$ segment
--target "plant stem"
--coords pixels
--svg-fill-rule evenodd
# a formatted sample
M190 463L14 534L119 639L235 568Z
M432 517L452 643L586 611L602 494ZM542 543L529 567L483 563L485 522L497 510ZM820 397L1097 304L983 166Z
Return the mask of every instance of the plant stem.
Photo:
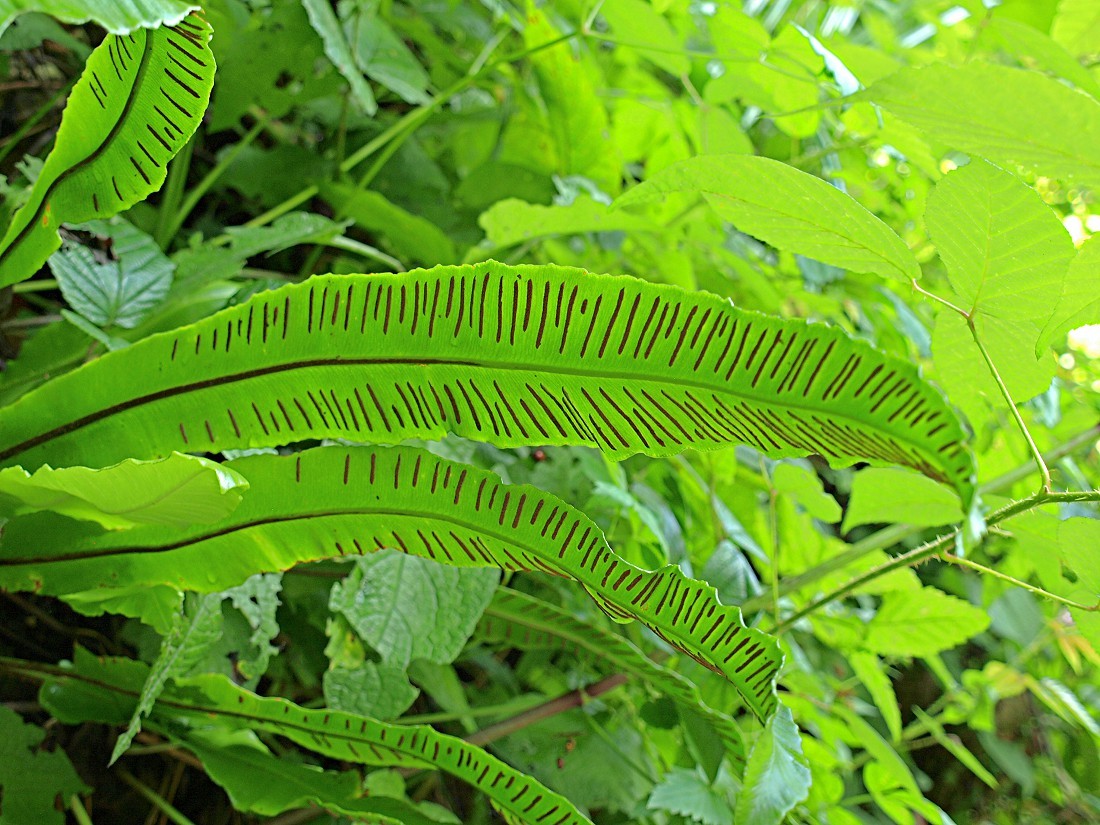
M11 136L5 139L4 144L0 151L0 164L13 149L27 136L40 120L52 110L60 98L69 92L78 78L74 77L58 90L36 110L30 116Z
M542 720L583 705L589 700L614 689L627 682L627 677L623 674L613 674L588 687L574 690L548 701L508 719L482 729L466 737L466 741L475 745L482 746L502 738Z
M170 231L172 220L178 209L190 168L190 161L199 134L197 130L190 140L186 143L169 164L167 177L159 207L156 226L153 235L159 247L164 251L174 234Z
M814 583L874 551L890 547L923 531L924 527L901 524L894 524L875 532L852 544L849 549L796 576L785 579L780 586L780 596L786 595ZM1100 423L1076 435L1044 454L1045 460L1051 464L1100 438ZM980 487L980 493L993 493L1003 490L1024 479L1034 472L1034 463L1029 461L1019 467L993 479ZM763 593L742 603L741 608L745 613L772 608L771 594Z
M249 131L236 142L232 147L188 194L172 215L163 230L165 235L157 240L162 246L176 236L185 221L201 199L232 164L243 150L255 140L267 125L271 118L266 112L256 122Z
M78 825L93 825L91 818L84 807L78 795L74 794L70 796L70 810L77 821Z
M972 569L984 574L1003 580L1042 597L1082 611L1095 612L1100 611L1100 601L1091 606L1086 605L1070 600L981 564L953 554L946 553L941 555L941 559L947 562Z
M921 546L900 555L857 576L830 592L816 599L773 627L769 632L773 634L786 630L799 620L815 612L833 601L846 596L861 586L893 571L914 566L939 554L953 545L960 530L956 529ZM1100 490L1079 492L1039 492L1029 497L1002 507L987 518L987 524L993 525L1045 504L1063 502L1100 501Z
M1000 375L976 329L973 315L968 315L966 321L974 340L981 354L1001 393L1008 405L1010 411L1027 444L1034 461L1040 472L1042 481L1041 491L1049 493L1053 488L1050 472L1008 389Z
M131 774L128 770L122 768L117 771L120 778L148 800L177 825L194 825L194 823L180 812L166 800Z
M26 281L12 285L13 293L17 294L44 291L52 290L58 288L58 283L56 279L41 279Z

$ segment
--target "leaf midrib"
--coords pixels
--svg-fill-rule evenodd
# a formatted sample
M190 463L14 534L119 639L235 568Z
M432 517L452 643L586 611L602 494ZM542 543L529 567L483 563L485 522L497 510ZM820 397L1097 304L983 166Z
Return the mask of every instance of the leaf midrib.
M372 358L348 359L336 357L289 362L182 384L130 399L94 412L0 451L0 461L5 461L23 452L119 413L161 400L210 388L294 370L341 366L401 366L471 367L480 369L554 374L590 378L630 380L694 388L732 396L742 400L773 407L783 407L820 414L862 426L869 426L916 449L919 454L931 454L920 443L838 410L784 401L780 403L766 400L761 395L753 395L699 381L691 381L675 375L665 375L655 378L628 372L582 370L549 363L536 365L512 362L499 363L466 359L418 358Z

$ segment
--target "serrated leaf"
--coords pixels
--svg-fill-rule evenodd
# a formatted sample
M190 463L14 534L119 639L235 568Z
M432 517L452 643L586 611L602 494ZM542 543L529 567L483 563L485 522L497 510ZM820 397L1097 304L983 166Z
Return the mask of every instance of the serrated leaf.
M102 327L117 325L126 328L134 328L162 302L171 287L175 265L159 248L153 238L120 218L115 217L107 221L92 221L72 228L90 232L111 242L110 257L105 261L98 258L89 247L67 241L47 261L58 282L63 295L71 307L91 322Z
M2 803L0 822L6 825L61 825L65 820L63 812L71 795L86 792L86 788L74 769L64 750L48 750L41 745L45 732L38 726L24 723L20 715L5 706L0 706L0 799ZM65 806L59 809L58 802Z
M1100 178L1100 102L1049 77L1035 72L984 63L974 60L958 67L940 63L900 69L854 97L874 101L946 146L1005 164L1017 163L1040 174L1095 184Z
M221 615L222 593L211 593L200 595L189 592L168 636L164 638L157 657L149 671L126 729L118 738L109 761L112 765L129 747L141 726L142 719L152 711L154 704L170 679L184 675L205 655L206 647L220 638L222 632Z
M800 735L789 708L781 704L768 722L751 750L736 805L735 825L778 825L792 808L807 797L810 789L811 776L807 760L802 751Z
M405 667L370 661L364 661L353 667L339 665L331 667L323 674L323 690L327 707L383 720L395 719L408 709L420 693L410 681Z
M806 467L786 462L776 465L772 475L772 482L776 490L790 496L802 506L812 517L831 524L840 520L842 510L834 498L824 491L822 481L818 475Z
M848 655L848 659L856 676L864 685L885 722L893 742L901 742L902 728L900 709L890 678L878 656L864 652L856 652Z
M60 243L58 229L62 223L74 223L116 214L158 190L165 178L168 161L185 145L202 119L213 83L214 61L208 45L211 30L202 18L193 14L172 28L140 29L125 35L109 35L93 52L70 95L54 145L26 203L16 214L0 243L0 287L31 277Z
M341 582L334 583L329 604L331 610L344 616L360 637L378 652L384 663L404 669L413 659L425 659L440 664L451 663L462 650L497 586L498 574L490 569L459 569L394 551L380 551L356 560L354 570Z
M156 524L180 527L195 524L209 524L225 517L240 503L242 494L248 487L247 481L231 469L204 458L172 453L168 458L150 461L128 460L104 469L76 467L54 469L46 465L31 474L18 467L0 469L0 494L15 500L11 505L0 504L0 512L19 514L47 510L78 519L93 521L108 529L124 529L143 524Z
M1044 347L1055 342L1075 327L1100 323L1100 291L1096 288L1100 280L1100 237L1094 235L1078 249L1069 267L1060 299L1052 316L1046 324L1039 339L1039 346Z
M899 591L887 594L877 612L868 625L864 646L870 651L891 656L926 656L955 647L988 627L990 618L984 611L959 598L947 594L933 587L925 587L918 590Z
M919 265L903 241L888 226L845 193L821 179L770 158L740 154L703 156L682 161L660 172L622 195L614 204L618 208L659 199L672 192L696 192L702 194L720 216L734 224L736 228L778 248L852 271L877 274L906 281L920 277Z
M672 768L652 791L646 804L650 810L667 811L706 825L733 825L733 815L728 800L695 771L682 768Z
M1072 240L1059 219L1034 190L1014 176L978 159L940 179L928 199L925 221L963 309L971 314L980 313L1007 321L1028 321L1043 326L1056 308L1069 265L1075 254Z
M854 475L843 527L845 532L860 525L876 523L899 523L920 526L935 526L957 522L963 515L957 499L927 478L907 471L889 468L867 468Z
M0 35L4 32L13 20L21 14L32 12L44 13L70 24L93 22L103 27L112 34L125 35L140 27L175 26L190 13L199 8L198 4L180 0L110 0L106 2L89 2L85 0L0 0Z

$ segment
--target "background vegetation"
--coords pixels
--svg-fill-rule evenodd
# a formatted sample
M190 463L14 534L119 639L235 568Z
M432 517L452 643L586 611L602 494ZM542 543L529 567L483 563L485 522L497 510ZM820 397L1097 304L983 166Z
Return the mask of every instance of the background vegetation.
M850 2L569 0L527 5L499 0L230 0L126 2L0 2L0 227L0 519L0 823L457 822L943 823L1093 822L1100 818L1100 518L1100 325L1096 190L1100 175L1100 20L1092 0ZM269 308L332 328L322 343L291 334L294 357L350 358L351 289L386 288L395 306L359 311L367 354L401 355L405 302L472 297L485 272L500 278L499 304L477 309L500 343L560 328L542 285L592 300L588 337L538 363L597 370L573 389L613 392L635 432L561 410L563 426L536 434L506 379L496 417L437 420L401 396L409 421L350 427L336 393L345 377L260 379L236 395L218 395L216 366L179 366L193 341L260 371L282 356L268 344ZM739 425L680 397L671 413L602 361L630 356L624 295L637 296L638 354L661 298L686 320L646 370L668 382L731 350L736 323L776 331L757 368L732 380L761 417ZM510 557L507 536L483 546L488 567L441 565L467 546L368 521L380 551L358 556L347 525L324 509L379 496L428 524L445 516L503 529L521 493L585 531L575 555ZM664 599L653 609L614 595L587 556L603 537L616 562L656 571L644 584L722 618L722 649ZM781 396L813 340L821 353L822 418L798 433ZM451 472L502 498L500 520L450 500ZM185 369L196 398L177 393L147 414L127 407L126 393L155 391ZM448 372L418 373L429 353L402 360L396 392L450 388ZM501 350L482 334L460 341L470 359ZM282 391L314 407L275 418ZM898 400L882 408L860 396L862 385ZM604 282L563 267L640 277ZM296 525L242 529L290 512ZM729 306L652 284L719 295ZM480 266L389 276L439 264ZM603 336L595 321L619 299ZM773 322L741 309L815 324ZM250 335L262 314L263 348Z

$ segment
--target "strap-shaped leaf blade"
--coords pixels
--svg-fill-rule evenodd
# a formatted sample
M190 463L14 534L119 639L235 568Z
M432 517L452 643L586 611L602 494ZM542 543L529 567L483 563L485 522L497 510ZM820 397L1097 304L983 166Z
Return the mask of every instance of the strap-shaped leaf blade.
M227 465L250 481L250 492L231 515L217 524L187 528L139 527L122 533L91 529L87 524L41 513L8 522L0 549L0 587L59 595L103 587L167 584L186 590L217 591L239 583L255 572L287 569L298 562L368 552L386 547L453 565L544 572L576 580L617 621L639 620L678 649L730 680L753 712L767 719L775 705L774 681L782 660L776 640L759 631L744 627L739 609L721 605L711 585L688 578L674 564L650 573L617 556L593 521L561 500L527 485L506 485L495 475L409 448L321 448L286 457L263 455L239 459Z
M173 27L135 30L127 34L108 35L91 56L67 103L54 147L31 191L28 202L16 213L0 244L0 288L30 277L60 244L58 230L63 222L76 223L117 214L159 189L165 179L167 164L194 133L207 106L216 65L208 44L211 28L199 14L192 14Z
M310 710L284 699L260 697L219 675L207 674L177 681L166 689L152 710L151 721L168 726L187 741L180 723L193 722L205 728L213 717L231 728L241 728L281 735L316 753L355 764L439 769L483 791L500 811L517 822L544 825L592 825L569 800L473 744L439 732L426 725L401 725L384 723L367 717L324 709ZM74 666L67 674L55 668L42 690L48 704L70 723L89 718L116 717L119 710L130 713L138 690L133 677L141 675L137 663L127 660L96 658L78 648Z
M838 329L739 310L719 297L556 266L508 266L491 262L385 276L326 276L269 292L182 330L146 339L46 384L1 412L0 461L86 463L92 465L126 457L283 444L309 437L338 437L393 444L407 438L439 438L450 432L504 446L535 443L592 445L618 457L639 453L658 456L743 442L774 456L818 454L837 464L863 461L907 466L952 485L969 506L975 467L961 425L938 391L921 379L917 368L850 338Z
M702 717L723 743L731 760L740 767L744 767L746 755L740 729L733 719L705 704L696 685L679 673L652 660L627 639L583 621L553 605L517 590L500 587L478 623L476 635L480 640L505 644L525 650L536 649L563 650L589 654L607 663L611 668L640 678L681 706Z

